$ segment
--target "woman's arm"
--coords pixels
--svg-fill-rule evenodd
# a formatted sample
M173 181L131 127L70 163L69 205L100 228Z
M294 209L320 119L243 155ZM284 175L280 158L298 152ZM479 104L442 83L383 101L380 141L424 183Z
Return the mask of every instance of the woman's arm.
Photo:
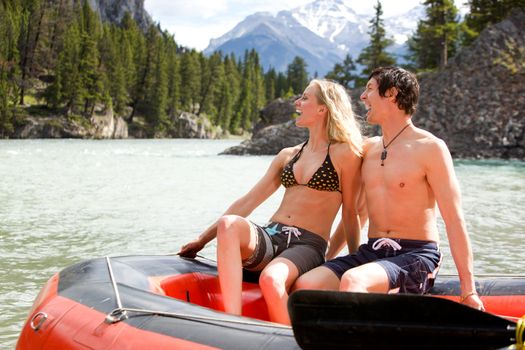
M280 184L280 174L286 161L294 148L288 148L282 150L273 160L263 177L244 195L232 203L223 215L237 215L246 217L277 190ZM217 220L212 225L205 230L199 237L184 245L179 252L179 255L186 257L195 257L198 252L209 242L215 238L217 233Z

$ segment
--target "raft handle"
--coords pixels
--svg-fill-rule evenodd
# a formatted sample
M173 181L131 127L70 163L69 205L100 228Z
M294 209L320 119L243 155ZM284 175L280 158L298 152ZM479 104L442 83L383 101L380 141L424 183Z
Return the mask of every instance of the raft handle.
M37 312L32 318L30 323L30 327L36 332L41 328L44 323L48 318L48 315L44 312ZM37 318L38 318L40 317L38 324L35 325L35 322Z

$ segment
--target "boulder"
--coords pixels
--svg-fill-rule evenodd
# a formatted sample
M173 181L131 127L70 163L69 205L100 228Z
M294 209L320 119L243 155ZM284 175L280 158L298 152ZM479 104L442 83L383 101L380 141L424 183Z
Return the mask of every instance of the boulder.
M231 147L220 153L220 154L243 155L272 155L277 154L283 148L293 146L303 142L308 138L308 130L305 128L297 128L294 121L289 121L285 123L269 126L262 129L250 140L246 140L237 146Z
M220 130L213 127L209 119L203 116L198 116L194 114L186 112L182 112L172 120L173 124L173 128L170 133L170 136L177 138L196 138L203 139L216 138L220 134Z

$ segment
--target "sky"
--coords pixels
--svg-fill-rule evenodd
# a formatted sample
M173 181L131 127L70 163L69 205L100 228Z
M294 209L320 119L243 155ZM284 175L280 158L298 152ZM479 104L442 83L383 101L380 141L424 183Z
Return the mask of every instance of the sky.
M145 0L144 6L155 22L160 23L161 28L173 34L178 44L199 50L203 50L208 46L210 39L217 38L229 31L247 16L257 12L266 11L275 14L282 10L289 10L307 4L310 0ZM383 8L384 18L404 13L420 3L424 0L382 0L381 3ZM373 14L376 1L358 0L345 0L347 4L359 14ZM456 6L459 6L467 0L455 0Z

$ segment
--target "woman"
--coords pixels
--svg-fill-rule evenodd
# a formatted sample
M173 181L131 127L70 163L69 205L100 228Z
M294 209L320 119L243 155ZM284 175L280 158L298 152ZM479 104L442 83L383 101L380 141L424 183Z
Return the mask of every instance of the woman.
M241 315L242 269L261 271L259 282L272 321L290 325L287 309L288 290L300 275L324 262L324 257L333 221L342 203L342 216L345 232L349 233L349 247L354 251L359 243L359 222L356 212L356 199L359 190L362 138L358 124L354 116L349 98L344 88L336 83L323 80L313 80L295 103L298 115L295 124L309 129L309 138L305 143L284 149L275 157L266 173L250 191L231 205L222 217L195 240L183 246L180 252L180 256L193 257L210 241L217 236L217 265L225 312ZM268 225L261 227L245 219L249 214L275 192L281 184L286 188L281 204Z

